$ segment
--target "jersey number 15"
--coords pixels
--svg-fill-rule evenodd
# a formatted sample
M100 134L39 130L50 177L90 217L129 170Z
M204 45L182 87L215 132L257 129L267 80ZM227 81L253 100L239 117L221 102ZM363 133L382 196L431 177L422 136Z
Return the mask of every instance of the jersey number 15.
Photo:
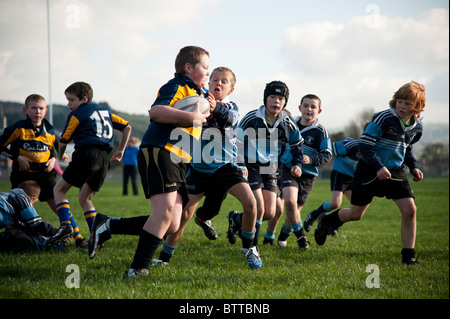
M112 138L113 134L113 128L111 124L111 121L109 117L109 112L105 110L98 110L100 111L96 111L91 114L90 118L95 121L95 123L97 131L97 136L101 138L105 138L108 139Z

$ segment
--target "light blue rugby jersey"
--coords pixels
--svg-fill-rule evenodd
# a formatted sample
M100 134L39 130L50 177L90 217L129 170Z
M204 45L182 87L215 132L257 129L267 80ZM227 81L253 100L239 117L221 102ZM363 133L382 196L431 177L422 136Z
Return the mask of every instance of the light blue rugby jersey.
M0 229L1 229L7 226L14 226L19 223L32 227L41 221L41 219L37 214L29 198L22 189L16 188L8 192L0 192Z
M291 157L289 164L291 167L295 165L302 167L303 163L303 150L302 148L303 138L293 119L290 115L283 111L275 122L272 127L268 126L265 119L265 107L263 104L261 107L246 114L239 124L237 135L238 149L238 163L250 163L263 164L274 163L278 164L280 157L287 151Z
M416 161L412 153L412 145L419 141L423 131L423 126L420 119L413 119L413 123L406 127L396 113L395 108L389 109L375 113L362 135L360 139L359 148L361 152L361 158L376 171L382 168L383 166L390 170L400 167L405 164L411 169L416 168Z
M358 145L360 140L352 138L345 138L337 142L332 142L332 156L335 157L334 160L332 170L336 171L349 176L353 178L355 170L360 158L360 154Z
M302 170L302 174L307 174L315 176L318 176L319 172L319 166L324 164L330 160L332 152L331 149L331 141L329 137L328 132L324 126L317 120L309 126L303 127L299 124L301 118L297 117L295 122L299 128L304 141L303 146L303 154L309 156L311 163L309 164L304 164ZM282 157L282 161L288 168L292 167L292 157L287 149Z
M203 126L202 134L200 139L201 141L195 145L191 167L198 171L206 173L213 173L222 166L229 163L235 166L237 153L236 138L236 131L239 117L237 105L227 97L222 102L218 102L215 109L212 113L213 117L206 122Z

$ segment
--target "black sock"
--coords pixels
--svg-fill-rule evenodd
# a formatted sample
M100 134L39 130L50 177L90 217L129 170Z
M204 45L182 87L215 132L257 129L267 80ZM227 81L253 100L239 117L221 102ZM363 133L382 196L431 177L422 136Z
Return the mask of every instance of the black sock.
M405 261L412 259L415 259L415 249L413 248L403 248L401 252L402 256L402 260Z
M297 239L302 237L305 236L304 230L303 227L299 230L300 231L294 232L294 236L295 235Z
M140 235L138 245L134 257L134 259L130 268L137 269L148 268L155 252L159 245L163 240L159 238L142 229Z
M290 235L291 230L283 223L282 228L278 237L277 241L286 241L287 239Z
M139 217L123 218L110 218L110 230L111 234L132 235L140 235L141 231L149 216L137 216Z
M323 217L321 223L322 221L322 225L327 228L331 228L336 226L339 225L341 226L342 224L338 214L339 213L339 209L334 212L330 214Z
M170 260L172 256L173 255L168 254L167 252L161 251L159 257L160 260L164 262L170 262Z
M255 236L253 242L253 246L258 246L258 241L260 230L261 225L262 221L261 223L257 222L256 221L255 228Z
M314 220L318 218L320 214L324 213L325 211L323 207L323 204L315 210L311 212L311 215Z

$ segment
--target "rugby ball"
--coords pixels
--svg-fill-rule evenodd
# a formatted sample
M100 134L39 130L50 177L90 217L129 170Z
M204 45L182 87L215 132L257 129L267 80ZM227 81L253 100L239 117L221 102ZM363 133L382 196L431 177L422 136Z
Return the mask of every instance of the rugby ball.
M195 109L197 102L199 102L199 109L201 113L205 114L209 112L210 110L210 105L207 99L201 96L193 95L182 98L173 105L174 108L185 111L189 112L193 112ZM177 124L177 126L187 127L191 127L193 125Z
M201 96L193 95L182 98L173 105L173 107L184 111L193 112L195 108L197 102L199 102L199 108L200 112L205 113L209 112L210 107L209 103L207 99Z

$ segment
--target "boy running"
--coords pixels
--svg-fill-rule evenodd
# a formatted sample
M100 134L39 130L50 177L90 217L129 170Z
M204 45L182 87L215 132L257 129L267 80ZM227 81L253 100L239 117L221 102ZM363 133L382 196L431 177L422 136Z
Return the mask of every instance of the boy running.
M420 182L423 178L423 174L418 168L412 152L412 146L421 138L423 130L420 115L425 106L425 87L415 81L411 81L398 89L389 103L390 109L375 113L361 137L359 145L361 157L355 172L350 208L339 209L328 215L324 213L319 217L318 225L315 231L315 239L318 245L324 245L329 230L337 224L360 220L369 206L374 196L392 199L398 207L402 216L401 228L402 250L402 263L408 265L419 265L415 257L416 219L416 207L414 201L414 195L404 171L404 165L408 167L413 177L413 181Z
M293 158L288 173L296 177L300 177L302 173L303 157L302 147L303 139L294 121L285 110L289 95L289 90L286 84L280 81L272 81L266 85L263 97L264 104L256 110L251 111L244 116L239 125L237 136L238 148L238 163L245 163L248 170L248 181L257 203L256 233L254 237L254 246L258 245L259 232L263 219L269 220L275 216L278 187L277 182L277 174L279 158L288 147ZM242 214L232 210L229 214L229 228L227 233L229 242L233 244L240 228Z
M188 203L188 195L186 187L186 163L190 162L192 158L190 148L183 149L175 146L180 138L190 141L190 147L199 140L202 128L195 123L204 123L209 114L202 114L197 107L192 113L171 107L178 101L187 96L204 94L203 88L207 82L209 74L209 53L202 48L195 46L187 46L180 50L175 61L175 77L161 87L155 101L149 111L151 121L141 143L138 155L138 167L145 196L150 200L152 211L140 234L138 245L131 266L124 274L125 278L144 275L148 275L148 268L155 252L165 235L178 230L183 208ZM188 127L177 127L175 123L181 123Z
M281 185L286 211L286 218L279 235L277 243L279 247L285 247L287 239L292 229L296 237L299 249L309 249L309 243L305 235L301 219L301 210L305 204L309 195L314 187L315 180L319 172L319 167L331 159L331 144L327 130L322 126L318 120L318 116L321 112L321 101L319 97L312 94L307 94L301 100L299 108L302 116L295 121L304 140L303 149L303 172L300 178L291 175L289 170L293 160L288 152L282 157L283 167L281 175Z
M68 156L65 152L68 143L74 140L75 150L72 155L72 159L54 189L54 193L60 225L57 233L51 238L51 242L58 242L64 237L73 232L73 226L71 222L72 215L66 194L72 186L80 188L79 202L84 212L84 216L90 229L96 213L92 200L92 195L100 190L106 176L110 162L108 155L113 149L114 129L121 131L122 135L118 149L112 156L112 161L120 161L121 159L132 129L128 122L117 116L106 109L92 102L93 91L90 85L84 82L75 82L64 91L68 102L68 106L71 111L68 116L66 124L61 136L59 148L60 159L64 161L68 160Z
M235 137L238 120L238 106L229 99L229 95L233 92L236 79L234 74L229 68L219 67L212 72L209 84L209 88L216 101L215 107L211 109L212 117L206 122L202 135L200 148L201 157L192 161L187 177L187 185L189 193L189 201L184 211L180 228L176 233L168 236L164 242L160 258L161 262L168 262L174 251L187 223L192 217L195 210L201 199L205 196L205 205L198 210L194 221L205 230L205 234L213 233L210 220L219 212L220 206L225 197L227 192L231 194L239 200L243 207L242 246L241 252L247 259L250 268L261 268L262 262L259 254L253 243L255 234L254 226L256 219L256 202L244 174L245 167L236 166L236 152ZM215 205L210 204L209 198L214 198Z

